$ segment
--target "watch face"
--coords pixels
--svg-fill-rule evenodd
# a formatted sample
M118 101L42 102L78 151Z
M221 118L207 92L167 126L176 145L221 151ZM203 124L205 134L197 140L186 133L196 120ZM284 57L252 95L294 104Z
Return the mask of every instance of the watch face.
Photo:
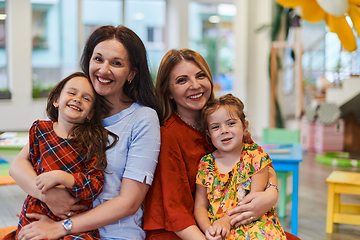
M72 221L70 219L66 219L63 223L64 228L67 230L71 230L72 225Z

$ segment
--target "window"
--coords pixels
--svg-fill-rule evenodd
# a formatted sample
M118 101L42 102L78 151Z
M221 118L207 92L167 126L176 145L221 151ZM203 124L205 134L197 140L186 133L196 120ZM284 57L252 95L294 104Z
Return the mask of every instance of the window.
M189 6L189 25L190 49L193 49L201 53L209 65L213 76L215 95L222 95L229 92L233 89L233 76L232 76L235 54L234 48L235 42L235 36L232 29L233 25L233 18L236 14L236 6L233 4L206 4L194 2L191 2Z
M33 98L47 97L48 91L62 79L69 74L78 70L78 39L77 1L55 0L48 1L36 2L32 3L32 41L33 45L32 58L32 64Z
M163 41L162 32L162 28L156 27L149 27L147 28L148 32L147 36L147 42L150 43L161 43Z
M84 26L84 37L83 42L85 42L88 37L94 30L100 26L105 25L110 25L117 26L123 24L123 0L114 1L116 0L82 0L82 22Z
M125 22L126 26L136 32L144 43L148 54L149 64L153 80L155 79L158 68L162 58L165 53L164 48L165 46L163 36L163 30L165 27L165 18L166 4L165 0L125 0L125 7L126 11Z
M148 36L147 41L150 42L154 42L154 27L148 27Z

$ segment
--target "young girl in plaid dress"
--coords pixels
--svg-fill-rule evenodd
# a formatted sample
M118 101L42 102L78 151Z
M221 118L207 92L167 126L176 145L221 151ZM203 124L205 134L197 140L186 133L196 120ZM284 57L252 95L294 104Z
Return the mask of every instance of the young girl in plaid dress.
M79 199L78 205L85 205L88 209L92 207L93 200L102 192L104 175L103 171L107 165L105 151L116 143L118 137L104 128L101 123L101 116L111 110L103 98L96 94L87 76L83 73L77 72L60 81L51 91L48 98L46 111L50 120L38 120L34 122L29 132L29 143L30 155L29 160L37 174L36 184L38 189L43 192L55 187L65 187L71 195ZM70 212L66 215L60 216L55 216L44 202L28 195L24 203L16 233L10 234L3 239L12 239L17 236L22 227L30 223L34 220L27 217L27 213L39 213L47 216L56 221L68 218L83 211ZM64 239L100 239L98 230L64 236ZM108 134L112 136L114 140L108 147Z
M199 164L196 181L195 206L194 212L196 220L200 227L206 235L207 239L271 239L278 240L287 238L279 222L274 208L257 220L250 218L252 222L238 227L232 227L230 224L231 217L227 214L249 193L263 191L266 189L268 181L268 166L271 162L271 159L261 147L253 142L248 131L248 122L245 118L244 109L244 104L237 98L229 94L226 95L207 103L202 112L204 123L204 128L209 141L212 143L216 150L202 158Z

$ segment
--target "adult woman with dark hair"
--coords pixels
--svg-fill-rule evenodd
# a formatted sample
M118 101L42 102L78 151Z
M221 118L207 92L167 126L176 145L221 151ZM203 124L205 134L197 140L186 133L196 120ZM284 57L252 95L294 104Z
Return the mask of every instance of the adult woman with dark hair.
M152 108L159 112L159 107L154 96L154 87L148 66L146 49L141 40L132 30L123 26L116 27L110 26L104 26L97 29L89 38L85 45L81 59L81 67L83 72L90 76L91 72L91 60L95 47L100 43L107 40L114 39L121 43L127 52L131 72L136 73L133 77L133 79L124 82L123 89L124 94L129 97L130 101L135 101L144 106L147 106Z
M156 112L158 108L153 90L154 89L148 67L145 47L139 37L132 31L125 27L104 26L95 30L89 38L83 51L81 62L82 69L90 78L96 92L105 97L112 107L111 111L102 121L103 126L119 136L119 141L114 147L106 152L108 164L104 174L105 180L103 192L94 202L94 208L81 214L73 215L74 210L83 207L75 204L77 200L60 188L53 188L47 194L42 194L34 188L34 174L28 163L27 147L25 147L14 161L10 169L10 174L28 194L44 201L56 216L68 216L65 221L55 222L42 215L32 214L28 217L40 220L23 228L19 235L19 239L57 239L73 232L82 232L99 228L101 239L145 239L145 234L142 228L142 219L143 213L141 205L152 181L157 161L160 145L159 119Z
M214 98L212 76L208 65L203 57L197 52L187 49L181 50L171 50L166 53L161 62L156 80L155 89L163 107L162 112L163 123L161 127L161 147L158 164L156 169L154 181L147 196L145 203L144 228L147 234L147 239L165 240L178 239L205 239L204 235L197 226L194 216L194 199L196 175L200 158L214 150L201 132L199 120L201 111L207 102ZM272 184L263 192L258 192L247 195L242 201L242 205L229 212L236 215L231 222L235 226L251 222L263 215L276 203L278 194L274 186L278 183L273 167L269 172L269 179ZM246 141L252 141L250 136Z

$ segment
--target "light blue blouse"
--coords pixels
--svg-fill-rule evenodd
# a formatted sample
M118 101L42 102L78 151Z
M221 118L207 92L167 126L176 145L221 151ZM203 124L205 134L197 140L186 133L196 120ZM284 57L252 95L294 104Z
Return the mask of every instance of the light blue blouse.
M155 111L151 108L142 106L135 102L128 108L119 113L102 120L103 126L119 136L119 140L115 146L106 152L108 165L105 171L112 174L104 174L105 180L103 191L93 203L94 207L106 201L118 196L120 191L123 177L141 182L146 178L146 183L151 185L157 163L160 146L160 129L158 117ZM143 212L140 207L135 214L115 222L109 225L99 229L100 233L101 239L145 239L145 233L142 228L143 216Z

